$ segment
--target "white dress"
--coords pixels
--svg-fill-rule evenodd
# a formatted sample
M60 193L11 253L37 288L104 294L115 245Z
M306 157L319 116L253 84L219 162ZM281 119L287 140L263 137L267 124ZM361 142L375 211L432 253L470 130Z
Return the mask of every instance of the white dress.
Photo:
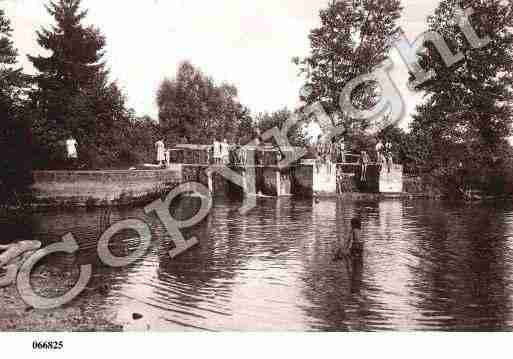
M157 160L158 162L165 161L165 145L163 141L157 141L155 145L157 149Z
M77 149L76 147L78 143L77 142L74 138L71 138L66 141L67 157L70 158L74 159L78 158Z
M222 144L221 157L225 163L228 163L229 161L229 156L230 156L229 152L229 148L230 148L228 143L224 143L224 141Z
M214 152L213 157L216 159L220 159L222 156L222 144L220 142L216 141L214 143Z

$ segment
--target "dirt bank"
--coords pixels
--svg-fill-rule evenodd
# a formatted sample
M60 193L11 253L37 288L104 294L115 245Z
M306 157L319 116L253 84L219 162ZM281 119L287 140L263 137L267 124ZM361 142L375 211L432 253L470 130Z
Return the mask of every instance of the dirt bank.
M5 288L0 288L0 331L5 332L60 332L109 331L123 331L123 327L112 323L112 318L105 317L105 311L96 310L89 304L96 302L97 297L102 295L98 289L87 289L87 296L81 296L67 305L56 309L46 310L33 309L25 304L18 293L16 285ZM74 285L77 273L62 273L45 266L41 266L35 270L32 276L32 286L41 295L47 297L54 297Z

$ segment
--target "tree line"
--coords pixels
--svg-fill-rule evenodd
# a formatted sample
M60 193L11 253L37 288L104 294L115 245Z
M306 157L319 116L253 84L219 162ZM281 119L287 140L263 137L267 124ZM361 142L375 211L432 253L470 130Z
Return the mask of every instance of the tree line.
M509 141L512 135L513 105L513 9L510 1L494 0L441 0L433 14L428 17L426 31L438 33L447 44L452 54L462 53L460 60L448 67L433 41L425 41L425 51L417 53L418 63L426 73L432 72L433 76L421 84L416 84L414 73L410 74L410 86L424 94L424 100L419 105L407 132L395 126L385 129L376 136L367 137L364 132L370 123L345 117L338 107L338 97L344 86L359 75L368 73L389 56L393 36L401 31L397 25L402 9L400 0L367 0L335 1L320 11L321 25L310 32L311 53L308 57L294 59L313 90L307 99L308 103L321 102L330 114L334 123L341 123L350 130L346 134L353 146L366 148L368 152L379 139L392 143L396 160L405 166L406 173L419 176L424 180L437 186L446 194L461 193L462 189L472 187L493 194L513 194L513 151ZM370 82L357 87L352 95L354 104L363 109L373 108L380 95L375 83ZM472 9L472 15L464 21L470 22L475 33L469 35L458 22L458 9ZM486 46L475 48L471 42L472 37L491 40Z
M307 57L292 59L313 90L302 98L306 106L319 101L335 124L343 124L346 131L341 135L350 149L356 152L363 150L371 151L379 139L392 142L396 161L404 164L407 172L425 178L451 192L465 181L474 183L487 191L512 192L512 151L507 139L511 135L512 107L513 17L511 6L500 0L441 0L433 15L429 16L427 30L441 33L453 53L463 52L463 59L448 68L432 43L426 42L427 50L418 55L420 66L436 75L415 88L426 95L406 132L395 126L386 129L376 136L369 136L366 131L370 123L347 117L338 107L339 95L344 86L358 76L368 73L389 56L392 45L390 39L397 33L402 11L401 0L367 0L333 1L319 12L321 23L308 34L312 50ZM20 193L30 182L32 169L61 169L66 167L64 141L70 137L78 139L81 169L123 168L142 162L153 162L155 141L162 138L171 146L179 142L210 144L216 139L245 144L272 127L280 127L297 108L253 115L248 107L240 103L237 86L218 82L189 61L181 62L174 77L163 78L155 97L159 112L158 119L136 116L117 83L112 81L104 59L107 40L97 27L83 25L88 12L81 8L81 0L52 0L45 7L54 20L54 24L37 32L37 42L49 55L28 55L36 70L36 75L25 75L17 62L18 53L12 39L11 24L4 11L0 9L0 178L4 198ZM490 36L492 42L483 48L473 48L453 19L455 6L475 9L471 19L478 36ZM351 100L361 109L372 108L380 98L380 87L371 82L356 87ZM308 135L300 124L289 133L292 145L308 145Z

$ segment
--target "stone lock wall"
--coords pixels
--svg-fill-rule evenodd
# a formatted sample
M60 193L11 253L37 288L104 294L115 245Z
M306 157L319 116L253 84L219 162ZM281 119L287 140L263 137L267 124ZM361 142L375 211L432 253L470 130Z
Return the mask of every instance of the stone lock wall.
M172 170L124 171L35 171L33 175L34 183L31 189L35 204L39 205L58 206L66 205L77 206L124 205L157 197L161 194L174 188L182 181L181 167L176 167Z
M207 175L207 165L174 165L170 170L122 171L34 171L32 193L35 205L59 206L88 206L123 205L149 201L162 195L185 182L199 182L211 190L215 196L242 196L242 188L226 179L219 174ZM385 166L381 171L378 165L372 164L367 167L367 181L361 182L361 167L357 165L320 164L313 161L305 161L301 164L287 169L280 169L275 166L254 168L256 176L256 185L255 192L271 196L334 196L349 193L402 193L404 188L402 166L394 165L389 171ZM245 177L251 172L247 168L237 167L232 169Z
M292 193L293 171L289 169L288 170L278 171L277 174L279 182L278 189L278 196L288 196L292 195Z
M379 193L399 193L403 192L404 187L403 180L403 166L399 165L392 165L389 170L388 166L383 166L379 175Z
M303 161L302 165L295 168L292 181L292 192L294 195L315 196L330 196L351 193L399 193L403 191L402 178L402 166L395 165L391 171L391 174L380 172L380 166L376 164L371 164L367 166L366 181L361 181L362 171L362 167L358 164L329 164L317 163L314 161Z
M314 195L330 195L337 194L337 168L336 164L330 163L316 163L313 167L313 191Z
M294 168L292 173L291 184L291 194L302 197L309 197L313 196L313 165L302 165Z
M292 193L292 169L281 169L281 170L276 167L271 167L269 168L257 168L257 193L260 191L265 195L281 197L279 196L290 196Z

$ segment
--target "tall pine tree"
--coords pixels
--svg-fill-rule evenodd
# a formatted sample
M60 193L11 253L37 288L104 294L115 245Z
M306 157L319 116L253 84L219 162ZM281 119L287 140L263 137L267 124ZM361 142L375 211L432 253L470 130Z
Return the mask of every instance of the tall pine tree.
M13 202L20 199L18 195L25 190L31 179L31 169L30 136L29 126L23 117L24 95L27 88L27 78L22 73L21 69L16 67L18 54L12 40L12 30L10 22L3 9L0 9L0 205Z
M108 142L104 137L112 127L115 118L124 114L124 99L117 86L108 82L108 72L102 59L106 42L104 37L97 28L82 24L88 12L80 9L81 0L60 0L51 2L45 7L55 20L55 26L37 32L39 46L51 52L50 56L28 56L39 73L35 78L38 89L32 94L33 102L39 112L39 118L34 125L34 132L49 155L50 161L63 152L59 144L69 136L75 137L82 146L82 150L87 149L86 159L97 156Z
M513 113L512 91L513 79L513 12L510 1L496 0L443 0L428 21L429 30L437 32L443 36L453 54L459 53L463 54L463 59L450 67L446 65L434 46L428 42L426 51L421 54L419 64L427 71L433 71L433 78L417 87L426 93L426 101L420 106L412 124L412 134L420 148L422 163L425 171L434 174L447 183L457 182L462 168L468 180L492 177L510 153L505 139L511 135L511 125ZM469 22L478 38L492 40L485 46L476 46L467 38L461 21ZM457 20L457 6L461 9L473 8L474 14L466 19Z
M368 74L386 59L391 45L390 38L397 30L396 22L400 17L402 8L399 0L359 0L343 1L332 0L328 7L320 11L321 26L311 31L309 37L311 44L311 55L303 59L295 58L294 62L301 67L301 71L307 74L307 84L313 88L313 92L306 100L309 104L320 101L329 115L337 124L340 119L335 119L339 114L339 102L340 94L348 82L361 75ZM377 97L376 88L373 84L368 83L355 91L354 101L357 106L364 108L369 108L373 106ZM345 117L343 121L346 128L351 127L354 121Z

